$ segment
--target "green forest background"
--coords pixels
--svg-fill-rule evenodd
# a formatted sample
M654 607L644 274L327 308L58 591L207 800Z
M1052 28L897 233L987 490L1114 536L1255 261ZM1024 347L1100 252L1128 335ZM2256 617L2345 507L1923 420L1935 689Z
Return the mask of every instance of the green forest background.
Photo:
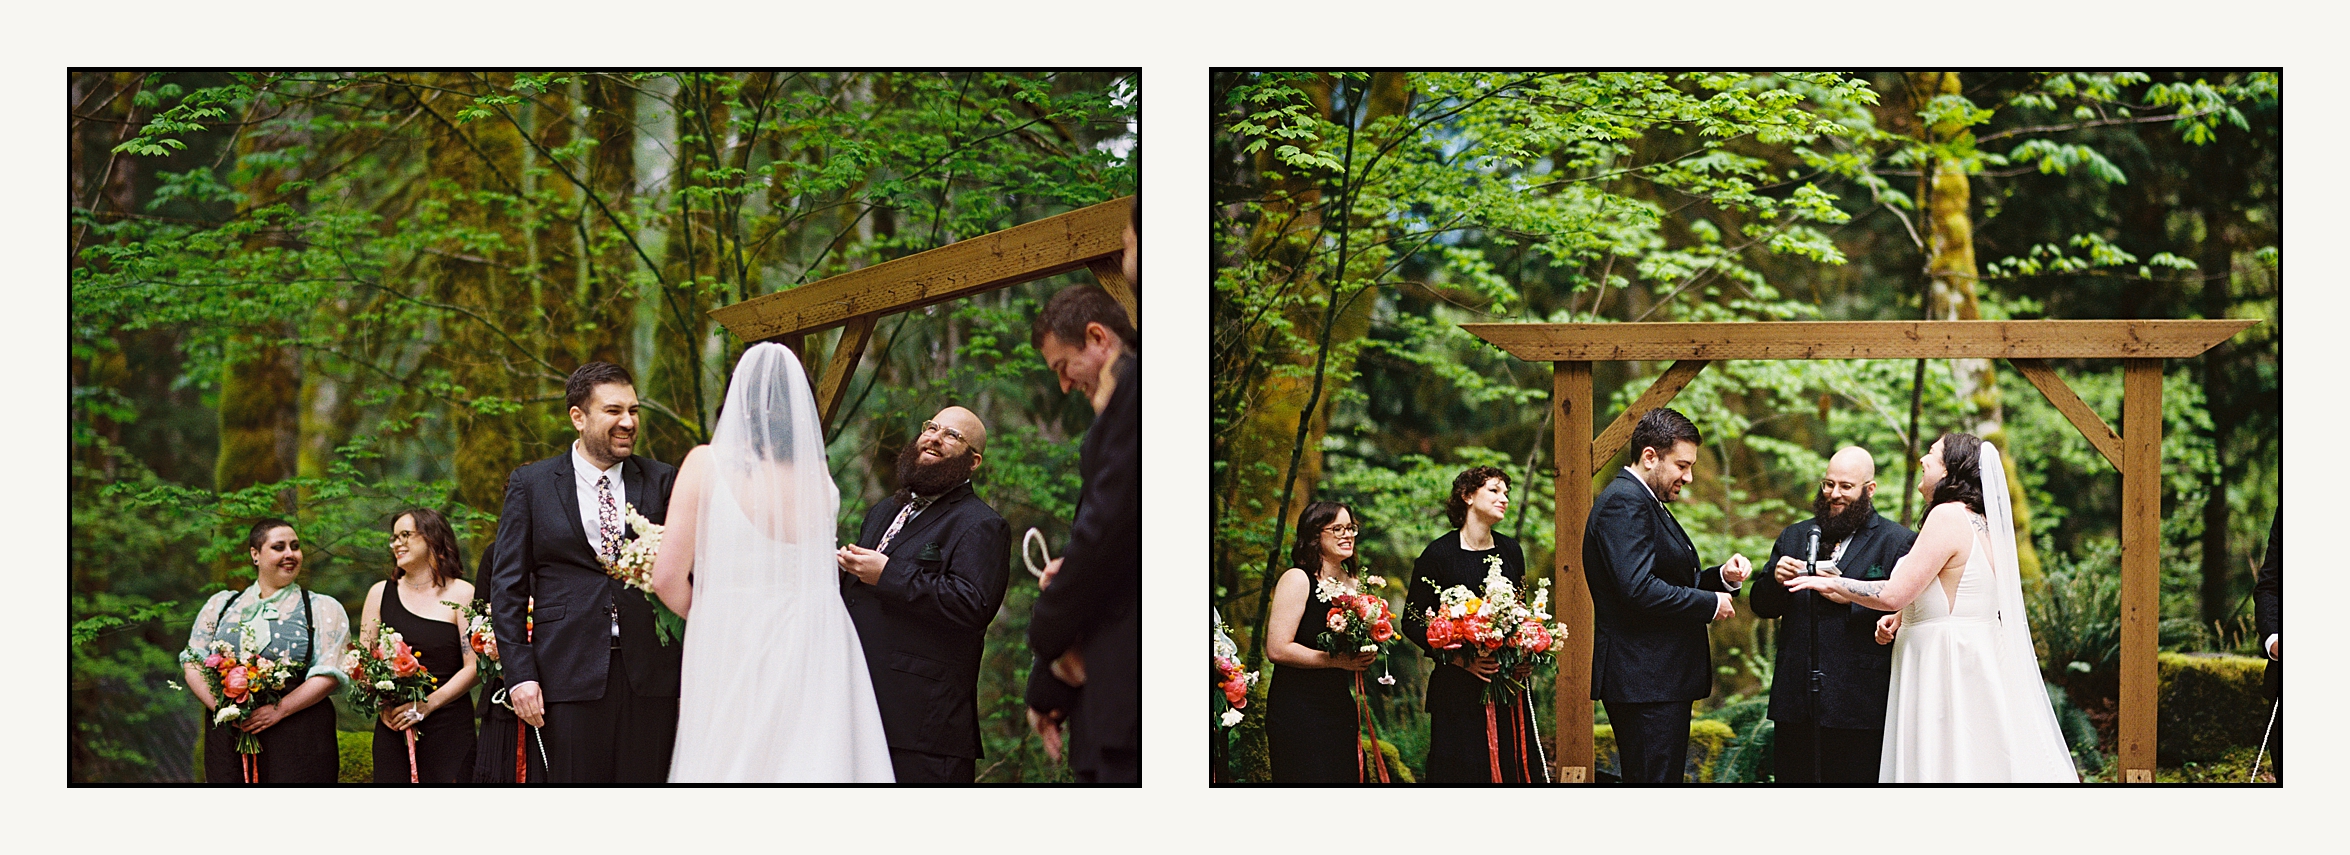
M1552 567L1551 371L1517 361L1460 330L1459 323L1738 320L2259 318L2263 322L2197 358L2165 361L2160 635L2165 651L2251 654L2251 571L2279 508L2281 440L2281 75L2273 72L1742 73L1215 73L1210 87L1211 598L1252 668L1264 668L1246 722L1218 731L1242 779L1263 759L1260 705L1271 678L1261 646L1270 588L1288 565L1295 516L1309 500L1339 499L1353 504L1366 528L1358 549L1396 604L1422 546L1450 527L1441 510L1450 476L1471 464L1502 466L1515 477L1510 516L1498 527L1526 548L1529 569ZM1915 458L1941 431L1978 433L2010 451L2045 676L2059 689L2082 767L2101 776L2118 696L2118 475L2030 384L1992 360L1715 362L1671 405L1693 417L1705 437L1697 480L1674 509L1707 562L1736 550L1761 563L1782 527L1806 517L1827 456L1839 445L1870 449L1878 465L1880 511L1914 528L1921 513L1912 490ZM1711 628L1718 671L1706 716L1752 723L1769 684L1774 624L1747 610ZM1372 693L1381 731L1409 767L1425 752L1424 661L1404 645L1392 661L1399 685ZM2118 360L2053 361L2058 373L2111 423L2119 424L2121 373ZM1594 363L1601 425L1667 368L1663 363ZM1554 699L1546 672L1534 689L1546 731Z
M631 368L646 412L637 452L673 463L706 437L734 360L747 345L708 320L707 310L1139 191L1137 73L176 73L76 72L69 75L70 604L69 781L190 781L198 705L171 685L193 615L208 592L251 581L241 530L263 514L295 519L309 548L303 582L357 610L359 595L388 568L387 516L410 504L441 508L454 520L470 566L493 534L507 471L559 452L573 435L562 413L562 380L575 365L601 359ZM939 406L960 402L990 422L991 444L977 489L1018 531L1034 525L1059 544L1077 494L1076 443L1093 415L1083 401L1063 394L1027 342L1028 319L1052 291L1085 278L1079 272L881 320L828 440L846 537L893 484L895 455ZM1025 728L1020 697L1029 666L1023 635L1035 588L1018 573L989 633L980 692L986 781L1065 780ZM343 730L364 731L370 719L344 709Z

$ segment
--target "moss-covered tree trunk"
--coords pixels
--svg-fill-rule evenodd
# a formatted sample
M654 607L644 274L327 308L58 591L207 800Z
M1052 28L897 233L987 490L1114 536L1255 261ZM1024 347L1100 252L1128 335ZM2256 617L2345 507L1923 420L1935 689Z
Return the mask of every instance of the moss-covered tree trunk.
M1981 320L1978 298L1979 278L1974 248L1969 167L1976 144L1970 126L1953 118L1927 123L1922 130L1928 150L1935 153L1921 175L1919 196L1925 204L1926 273L1929 281L1927 316L1929 320ZM2013 452L2004 435L2004 417L1993 359L1952 359L1951 364L1957 395L1974 407L1978 419L1969 431L2001 448L2004 472L2011 485L2019 483ZM2011 509L2017 530L2020 571L2028 582L2040 578L2040 565L2030 537L2030 511L2023 489L2010 489ZM1958 72L1911 72L1910 86L1921 102L1939 97L1964 97ZM1915 439L1923 447L1937 431L1921 425L1923 434ZM1954 116L1958 112L1945 110L1941 116Z
M650 366L638 392L670 409L677 419L648 411L640 421L641 452L674 462L705 439L719 399L704 372L704 355L710 339L710 290L720 280L720 264L732 248L720 235L714 195L700 191L710 186L709 173L720 165L719 150L727 124L727 111L718 89L724 82L715 74L679 75L675 97L674 145L679 154L679 169L670 177L673 208L668 220L661 265L663 282L653 300L654 333Z
M532 348L540 313L530 299L532 287L508 272L522 261L518 249L524 245L512 199L519 196L524 139L511 121L481 120L461 125L445 120L429 135L426 154L430 173L448 192L481 200L448 207L454 222L480 236L471 245L429 254L419 268L435 301L459 308L447 321L447 341L439 353L459 390L454 468L458 502L490 512L501 507L507 475L524 462L560 449L565 438L551 428L561 422L561 387L531 355L549 348ZM504 88L512 74L502 73L480 78L463 74L433 74L417 92L421 105L446 120L490 87Z

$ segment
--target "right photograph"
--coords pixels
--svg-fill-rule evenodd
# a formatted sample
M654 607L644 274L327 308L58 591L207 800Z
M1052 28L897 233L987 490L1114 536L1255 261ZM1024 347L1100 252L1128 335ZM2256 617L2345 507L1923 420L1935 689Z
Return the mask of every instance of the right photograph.
M1210 782L1214 784L1879 783L2282 783L2282 71L1338 72L1210 71Z

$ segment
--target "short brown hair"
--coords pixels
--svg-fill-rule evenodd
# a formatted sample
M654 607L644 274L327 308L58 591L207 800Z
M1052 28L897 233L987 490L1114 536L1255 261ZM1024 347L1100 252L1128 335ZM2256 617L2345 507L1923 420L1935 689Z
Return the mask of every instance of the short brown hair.
M612 363L597 361L582 365L570 375L566 385L566 407L583 409L597 386L615 383L633 386L633 378L626 369Z
M1128 350L1139 352L1139 334L1128 319L1124 309L1104 290L1097 285L1081 284L1062 289L1051 297L1032 324L1031 346L1041 349L1045 334L1049 333L1065 345L1077 348L1085 342L1085 328L1090 323L1100 323L1122 341Z

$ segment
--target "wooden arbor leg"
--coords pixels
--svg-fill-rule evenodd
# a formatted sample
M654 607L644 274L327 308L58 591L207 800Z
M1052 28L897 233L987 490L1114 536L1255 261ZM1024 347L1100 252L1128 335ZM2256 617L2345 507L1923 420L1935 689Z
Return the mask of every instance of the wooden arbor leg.
M816 390L821 425L829 425L845 395L850 380L875 327L877 318L871 314L850 319L844 327Z
M2157 657L2158 651L2162 409L2162 359L2125 359L2124 364L2124 391L2122 439L2121 600L2120 701L2117 754L2123 783L2152 783L2156 757Z
M1594 405L1590 362L1555 362L1553 404L1559 409L1554 428L1554 453L1557 467L1554 484L1556 530L1552 606L1568 634L1558 651L1555 684L1556 780L1562 783L1588 783L1594 780L1593 706L1589 698L1594 632L1593 606L1582 564L1582 544L1592 498L1591 460L1595 451L1591 441Z
M1088 266L1098 283L1121 307L1128 317L1129 323L1140 329L1138 295L1131 282L1124 276L1120 256L1110 256L1089 261Z

